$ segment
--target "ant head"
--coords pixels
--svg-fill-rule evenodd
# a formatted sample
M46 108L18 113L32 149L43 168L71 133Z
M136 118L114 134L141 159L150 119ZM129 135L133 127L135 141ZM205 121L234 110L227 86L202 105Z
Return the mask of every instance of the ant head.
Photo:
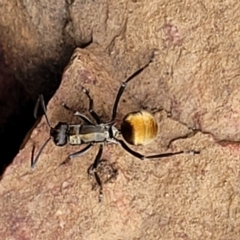
M40 95L36 103L34 110L34 117L37 118L37 112L40 104L41 104L46 120L47 123L50 128L50 136L42 146L39 151L35 159L34 158L34 149L32 153L31 166L32 168L36 168L35 167L41 154L43 150L51 139L53 138L54 143L58 146L62 146L66 144L67 142L67 136L68 126L66 123L62 123L60 122L53 128L52 128L46 112L46 108L44 100L43 95Z
M34 115L36 119L37 117L37 112L40 104L41 104L44 114L47 123L50 128L50 138L53 138L55 145L60 146L64 146L67 142L67 137L68 125L65 123L60 122L53 128L51 125L47 115L46 108L44 100L43 95L41 94L38 99L35 106L34 111ZM48 139L47 143L49 141Z
M50 136L52 137L55 144L55 145L60 146L64 146L67 142L67 136L68 128L68 124L61 122L59 122L55 127L50 129Z

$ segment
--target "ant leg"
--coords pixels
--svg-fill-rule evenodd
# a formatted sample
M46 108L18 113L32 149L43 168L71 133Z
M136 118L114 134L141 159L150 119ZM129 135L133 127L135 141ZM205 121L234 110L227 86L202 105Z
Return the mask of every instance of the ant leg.
M160 158L172 156L182 154L192 154L190 155L200 154L200 151L192 150L183 150L185 151L172 152L168 153L164 153L155 155L145 156L145 158L150 159L156 158Z
M88 117L83 114L82 114L79 112L74 110L68 106L64 103L62 103L62 106L69 111L71 111L73 114L74 115L79 117L85 122L90 125L94 125Z
M101 159L99 162L100 157L96 157L99 159L95 162L98 162L97 166L95 170L93 170L93 165L90 166L88 170L88 172L89 180L93 181L92 188L92 190L96 190L96 186L100 188L99 195L99 202L101 202L103 197L103 191L102 193L103 188L103 184L108 184L106 183L112 182L112 180L116 179L116 178L118 174L118 170L115 165L116 164L111 164L107 161L109 160Z
M89 110L88 110L93 118L94 118L97 123L98 124L102 123L101 122L100 118L97 113L93 110L93 100L90 95L88 90L83 87L82 88L83 92L86 94L89 100Z
M132 155L142 160L144 160L145 156L135 151L128 147L128 146L123 140L117 139L116 138L117 142L118 142L120 143L124 150L125 150Z
M122 140L117 139L117 140L126 151L132 155L142 160L148 159L159 158L169 157L171 156L183 154L190 154L195 155L193 154L198 154L201 152L199 151L190 150L188 151L183 151L173 152L157 154L155 155L145 156L135 151L128 147L128 145Z
M114 121L116 117L117 110L119 102L120 99L128 83L129 82L136 76L142 72L147 66L148 68L149 63L153 60L151 59L150 59L147 64L146 64L135 72L123 82L122 83L118 91L113 107L112 114L112 118L110 122Z
M93 143L88 144L85 148L84 148L77 152L71 154L67 157L65 161L64 161L59 165L63 165L67 163L73 158L80 156L84 154L88 151L90 150L90 149L93 145Z
M97 172L94 172L94 174L96 181L99 186L100 190L99 188L99 202L101 202L103 197L103 190L102 183L99 176L98 176Z
M88 172L88 176L93 175L93 173L96 181L96 182L100 189L99 192L99 202L101 202L103 196L102 189L103 189L101 180L96 170L101 159L102 154L103 150L103 145L101 144L99 148L99 150L97 155L95 159L93 164L89 167Z
M93 170L97 168L98 165L102 155L103 150L103 146L104 145L100 144L99 150L94 162L92 165L92 168Z

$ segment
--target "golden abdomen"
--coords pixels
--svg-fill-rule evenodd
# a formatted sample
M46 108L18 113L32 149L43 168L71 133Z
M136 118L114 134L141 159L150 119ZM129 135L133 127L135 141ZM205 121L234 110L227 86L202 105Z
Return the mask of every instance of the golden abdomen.
M124 138L129 144L136 145L144 145L148 143L154 139L157 135L158 131L158 126L156 121L152 114L146 111L142 110L143 111L134 112L130 113L125 116L121 125L121 132Z

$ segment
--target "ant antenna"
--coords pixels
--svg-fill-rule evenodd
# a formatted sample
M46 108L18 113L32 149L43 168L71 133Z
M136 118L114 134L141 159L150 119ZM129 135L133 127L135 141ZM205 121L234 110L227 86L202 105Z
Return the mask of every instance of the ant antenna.
M35 147L34 145L32 152L31 164L31 168L34 169L39 158L39 157L41 154L43 150L48 143L51 139L51 138L50 136L42 146L39 151L35 159L33 159Z
M36 103L34 110L34 117L37 118L37 114L39 107L40 102L44 113L44 115L46 119L46 121L50 128L51 128L51 125L46 112L46 107L44 99L42 94L40 94Z
M39 104L41 104L44 114L46 121L49 127L52 129L51 125L46 112L46 107L44 99L42 94L40 95L39 96L34 109L34 117L37 118L37 113L39 108ZM34 156L35 146L33 147L31 161L31 168L34 169L39 158L39 157L41 154L43 150L48 143L51 139L51 135L42 146L39 151L35 159L34 160Z

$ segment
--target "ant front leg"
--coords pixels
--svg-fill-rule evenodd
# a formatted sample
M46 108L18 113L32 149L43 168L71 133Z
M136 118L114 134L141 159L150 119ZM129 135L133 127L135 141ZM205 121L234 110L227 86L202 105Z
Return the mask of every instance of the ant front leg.
M88 144L85 148L84 148L77 152L71 154L67 157L65 161L64 161L59 165L65 165L67 163L73 158L81 156L86 153L86 152L90 150L90 149L93 145L93 143Z
M102 123L101 122L100 118L97 113L93 110L93 100L90 95L88 90L83 87L82 88L83 92L85 93L89 100L89 110L88 110L91 115L95 120L97 123L98 124Z
M94 125L88 117L83 114L82 114L78 111L76 111L71 108L64 103L62 103L62 106L69 111L70 111L72 112L74 116L78 116L79 117L86 123L90 125Z

